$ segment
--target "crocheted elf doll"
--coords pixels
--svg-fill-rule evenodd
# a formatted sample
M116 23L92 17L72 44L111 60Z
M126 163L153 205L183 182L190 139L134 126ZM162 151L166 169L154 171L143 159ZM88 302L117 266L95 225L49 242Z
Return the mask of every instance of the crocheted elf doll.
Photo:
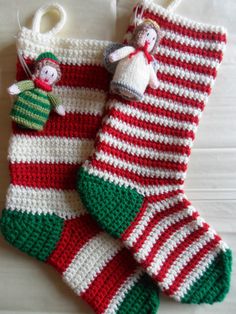
M102 65L102 55L109 42L94 40L81 40L61 38L37 33L24 27L21 31L18 40L23 56L30 68L39 52L43 52L48 47L55 51L61 63L62 79L55 89L56 96L61 98L66 114L64 121L53 111L50 118L41 132L36 132L13 123L13 133L11 137L8 157L11 180L6 199L6 205L0 220L1 233L10 244L31 256L50 265L56 269L66 283L77 295L82 297L93 309L96 314L106 313L155 314L159 305L158 288L137 264L128 250L102 230L85 210L76 191L76 173L81 164L92 152L95 136L101 123L109 86L108 74ZM42 7L36 12L40 13L50 7L65 12L60 5L53 3ZM17 71L17 80L23 80L26 76L22 66L18 62Z
M128 99L134 99L138 100L142 98L145 91L148 85L155 89L158 87L158 82L156 74L153 67L153 62L154 60L152 56L156 51L157 47L161 37L161 33L159 25L155 22L149 19L147 19L136 28L129 46L125 46L111 53L109 57L110 62L118 62L112 82L110 87L112 92L120 95Z
M78 175L78 190L85 206L104 229L116 238L120 238L136 259L154 279L165 293L178 301L186 303L212 303L223 300L229 289L232 263L231 250L216 233L200 216L186 196L183 188L190 154L199 120L216 77L218 68L222 60L226 41L226 32L224 28L195 22L175 14L149 1L148 5L140 4L140 9L143 13L143 19L153 19L165 31L155 56L159 63L158 75L159 85L158 89L148 88L141 101L127 101L113 94L108 103L108 110L98 135L93 156L85 162ZM128 31L129 36L134 30L136 25L130 24Z
M39 55L35 62L35 69L31 80L27 80L21 81L10 86L8 89L9 94L14 95L18 95L11 112L12 119L21 126L39 131L41 131L48 119L51 110L53 107L58 114L64 116L65 112L63 106L60 105L61 101L59 97L52 93L52 86L61 79L61 72L58 59L52 52L44 52Z

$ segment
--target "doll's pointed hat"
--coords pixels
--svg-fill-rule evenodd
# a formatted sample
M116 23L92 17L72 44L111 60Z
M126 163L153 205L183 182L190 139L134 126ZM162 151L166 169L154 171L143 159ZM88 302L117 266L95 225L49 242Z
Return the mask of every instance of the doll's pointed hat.
M36 62L40 62L46 60L48 60L54 63L59 64L59 60L58 59L53 53L49 52L45 52L43 53L42 53L37 57Z

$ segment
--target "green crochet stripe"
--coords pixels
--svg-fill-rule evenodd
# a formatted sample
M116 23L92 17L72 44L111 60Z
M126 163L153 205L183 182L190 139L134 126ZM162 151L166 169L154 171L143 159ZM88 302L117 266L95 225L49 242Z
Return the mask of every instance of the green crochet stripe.
M32 93L32 90L34 94L41 98L45 98L43 99L48 100L48 96L47 92L44 91L38 88L33 88L35 89L31 90Z
M159 307L159 296L157 287L145 273L126 295L122 303L117 312L117 314L121 314L128 313L130 314L135 313L144 314L148 313L152 314L156 314Z
M37 130L42 130L45 122L43 121L39 121L38 119L34 119L34 118L29 116L29 115L23 113L16 109L18 108L14 107L13 108L11 112L11 116L14 121L25 126L26 127L33 128Z
M50 109L44 110L46 109L41 108L38 106L28 101L22 100L23 99L18 99L17 104L18 108L22 111L21 112L29 115L35 118L43 121L47 120L50 112Z
M215 302L221 302L225 297L229 290L230 286L230 281L232 265L232 253L229 249L225 252L221 252L217 257L210 265L203 275L198 281L193 284L188 292L181 301L183 303L187 303L198 304L203 303L212 304Z
M49 115L41 114L40 112L34 113L34 109L30 108L27 109L26 106L19 101L16 102L18 103L15 103L13 111L17 114L21 114L22 115L29 118L30 119L34 119L36 121L41 122L39 123L43 122L43 123L47 120L48 116Z
M93 175L89 175L85 169L81 168L78 173L77 184L77 189L85 206L93 217L95 218L102 228L113 236L119 239L122 234L130 225L136 216L142 205L144 197L131 188L125 188L106 181Z
M15 211L4 209L2 212L2 216L0 221L0 225L1 231L6 240L15 247L31 256L32 256L42 261L46 261L49 256L55 248L61 236L62 231L63 227L63 219L53 214L35 214L18 211L14 210Z
M18 104L19 102L23 105L22 106L25 110L29 110L30 109L34 110L34 113L41 112L39 113L47 114L48 117L49 114L51 109L48 105L48 109L47 107L46 109L41 106L40 107L36 104L32 102L28 102L28 101L22 98L18 99Z
M16 122L20 125L21 125L22 128L30 128L40 131L43 129L43 126L38 124L36 124L32 122L30 122L21 117L18 117L12 116L12 120Z
M50 109L51 107L48 97L46 96L46 98L42 96L45 96L45 95L38 95L38 94L36 90L32 90L34 91L27 91L20 94L18 98L19 99L22 101L23 98L26 102L29 102L39 106L45 109L46 110Z

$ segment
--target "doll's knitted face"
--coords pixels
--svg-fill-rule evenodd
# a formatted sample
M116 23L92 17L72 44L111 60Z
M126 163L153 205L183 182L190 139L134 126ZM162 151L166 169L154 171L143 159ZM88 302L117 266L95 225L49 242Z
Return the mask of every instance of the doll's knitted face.
M50 85L52 85L57 81L58 77L58 73L55 67L48 65L44 65L40 70L39 74L39 78L45 82L46 83Z
M147 42L148 44L148 49L147 47L148 52L152 51L153 48L156 43L157 38L157 34L155 30L152 28L148 28L141 32L141 33L138 39L138 46L144 46Z

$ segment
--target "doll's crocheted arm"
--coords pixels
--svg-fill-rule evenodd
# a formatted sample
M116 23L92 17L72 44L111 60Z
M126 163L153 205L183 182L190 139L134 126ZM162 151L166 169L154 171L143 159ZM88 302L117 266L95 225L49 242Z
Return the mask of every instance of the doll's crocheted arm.
M113 63L114 62L118 61L126 57L130 54L135 51L135 48L131 46L126 46L121 48L120 48L116 50L109 55L109 61Z
M18 95L18 94L27 90L33 89L34 88L34 84L32 80L23 80L25 81L21 81L13 84L8 88L8 93L11 95Z
M150 65L150 75L149 86L150 84L151 88L156 89L158 88L159 84L157 77L157 75L155 71L154 70L152 65Z
M55 111L60 115L64 116L65 114L65 110L63 106L61 105L61 101L60 97L52 93L48 93L48 96L51 104Z

